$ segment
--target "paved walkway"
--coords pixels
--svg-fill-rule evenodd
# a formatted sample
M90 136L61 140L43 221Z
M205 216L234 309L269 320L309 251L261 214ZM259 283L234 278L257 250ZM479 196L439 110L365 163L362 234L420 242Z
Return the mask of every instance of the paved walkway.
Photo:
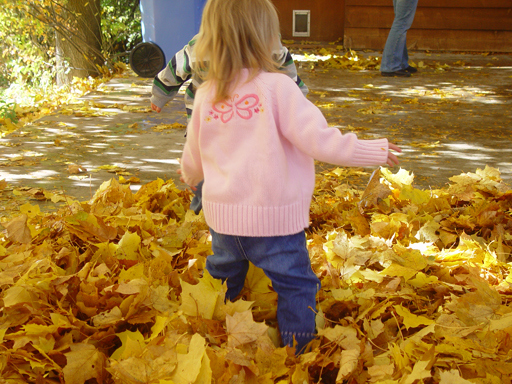
M415 174L415 185L422 188L445 186L451 176L489 166L499 168L505 181L512 186L512 55L482 55L423 53L411 54L411 60L421 66L420 72L409 78L384 78L376 71L323 70L322 66L300 63L299 73L311 90L309 98L320 107L331 125L339 126L345 131L355 131L362 138L386 137L402 147L401 166ZM82 200L88 200L101 183L113 177L138 178L141 182L130 184L133 190L157 178L177 178L178 160L183 147L185 117L182 94L166 106L160 115L148 110L151 80L127 76L113 79L96 91L81 99L80 104L66 107L0 140L0 178L15 186L28 186L61 191ZM363 186L368 180L363 177L356 182ZM369 52L364 55L381 55Z

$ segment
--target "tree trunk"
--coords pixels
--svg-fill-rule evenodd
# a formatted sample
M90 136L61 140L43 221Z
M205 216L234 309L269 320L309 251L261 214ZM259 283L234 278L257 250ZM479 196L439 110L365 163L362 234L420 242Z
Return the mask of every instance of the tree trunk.
M57 85L63 85L71 82L74 77L84 78L90 76L95 76L100 74L96 65L100 66L104 64L104 60L101 50L101 15L100 0L67 0L60 11L59 18L66 20L57 28L56 37L57 79Z

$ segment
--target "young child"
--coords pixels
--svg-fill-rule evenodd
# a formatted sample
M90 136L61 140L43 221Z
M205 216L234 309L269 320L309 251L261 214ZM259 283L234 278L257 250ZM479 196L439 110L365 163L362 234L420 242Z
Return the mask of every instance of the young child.
M174 99L176 95L185 82L192 79L186 90L184 98L186 111L188 120L190 119L193 108L193 103L196 91L202 82L201 78L193 75L194 64L196 59L194 49L197 39L197 34L192 40L173 56L164 69L157 74L153 81L152 90L152 95L150 100L152 109L159 113L166 103ZM273 57L280 69L292 79L293 79L306 97L308 92L308 88L298 75L293 59L288 49L279 43L279 48L273 53Z
M151 101L151 109L159 113L165 104L173 99L186 81L192 79L185 92L185 107L187 115L187 120L190 120L193 108L193 103L196 91L202 82L201 76L194 76L193 72L196 60L194 49L197 39L197 34L184 48L176 53L165 68L157 75L153 81ZM298 85L305 97L308 93L308 88L300 78L297 73L294 61L288 49L281 45L280 40L278 49L273 52L273 58L280 70L292 79ZM202 192L202 181L194 188L194 196L190 208L198 215L202 208L201 196Z
M202 75L205 81L197 91L181 163L182 180L191 187L203 180L203 208L206 221L211 229L213 254L207 258L206 268L213 277L227 281L227 299L234 299L241 292L250 261L265 271L278 295L277 319L283 344L292 346L295 338L299 354L315 335L315 297L321 283L311 268L304 230L309 225L309 212L315 181L314 159L338 165L349 166L396 165L399 161L390 149L400 152L399 148L385 139L360 140L352 133L342 135L338 128L329 127L320 110L307 100L293 81L277 69L271 54L279 44L279 25L276 11L270 0L209 0L205 6L201 27L195 48L196 62L194 71Z

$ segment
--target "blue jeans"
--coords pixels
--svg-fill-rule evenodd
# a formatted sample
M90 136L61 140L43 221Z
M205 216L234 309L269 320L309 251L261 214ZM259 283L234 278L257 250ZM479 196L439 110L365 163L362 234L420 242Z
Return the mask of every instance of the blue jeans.
M196 187L196 191L192 191L194 192L194 196L192 200L190 205L190 209L193 210L196 215L201 211L202 207L202 188L204 181L203 179Z
M227 288L226 299L233 300L242 290L250 262L262 269L272 282L273 289L278 293L277 319L283 344L293 346L294 336L297 343L297 353L301 353L306 345L315 337L315 325L316 295L321 283L312 270L304 231L294 235L270 237L244 237L219 234L210 229L212 237L212 247L214 254L207 257L206 268L213 277L227 282Z
M418 0L393 0L395 16L394 20L385 45L383 52L380 70L383 72L393 72L406 69L408 66L408 55L406 41L406 34L413 22L418 2Z

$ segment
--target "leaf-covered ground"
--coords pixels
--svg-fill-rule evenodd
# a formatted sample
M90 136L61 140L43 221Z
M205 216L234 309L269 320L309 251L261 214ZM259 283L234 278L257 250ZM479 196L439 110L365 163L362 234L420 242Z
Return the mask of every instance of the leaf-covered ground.
M415 184L424 188L445 186L450 176L471 171L486 164L500 170L502 179L512 185L512 90L509 85L512 75L512 55L455 54L444 52L411 52L410 63L420 71L409 79L380 77L378 52L347 51L333 44L318 49L289 46L301 77L311 90L307 97L321 109L330 126L337 127L343 132L356 132L360 138L370 139L386 137L402 148L401 166L416 174ZM0 139L0 180L5 179L14 185L27 185L60 191L82 200L90 199L102 183L116 174L132 184L132 189L160 178L177 180L178 160L185 140L183 130L186 119L182 94L178 95L159 115L148 109L151 86L151 79L142 79L127 71L121 74L113 74L110 80L97 86L84 82L84 91L90 87L92 91L77 99L81 92L64 92L51 103L52 98L25 106L30 111L38 105L50 113L37 121L25 122L27 116L19 115L18 129L12 134L0 119ZM41 115L33 112L29 120ZM0 217L6 212L0 209Z
M224 303L225 287L204 270L205 259L211 252L209 234L203 218L187 210L192 194L160 179L145 185L135 194L115 179L103 184L86 204L47 192L46 199L67 200L57 212L44 213L29 203L19 206L19 215L3 218L0 248L0 338L2 345L0 372L4 383L178 383L369 383L394 384L511 383L512 371L512 297L509 259L512 248L512 190L501 181L499 171L490 167L452 177L448 187L438 190L415 189L413 175L403 169L394 174L385 168L374 172L366 188L355 189L347 182L355 171L337 168L319 174L312 208L308 242L313 268L322 282L317 308L318 337L311 343L308 352L296 358L291 348L280 348L276 320L276 294L261 270L250 269L242 295L237 301ZM3 183L0 187L2 196L14 193Z

